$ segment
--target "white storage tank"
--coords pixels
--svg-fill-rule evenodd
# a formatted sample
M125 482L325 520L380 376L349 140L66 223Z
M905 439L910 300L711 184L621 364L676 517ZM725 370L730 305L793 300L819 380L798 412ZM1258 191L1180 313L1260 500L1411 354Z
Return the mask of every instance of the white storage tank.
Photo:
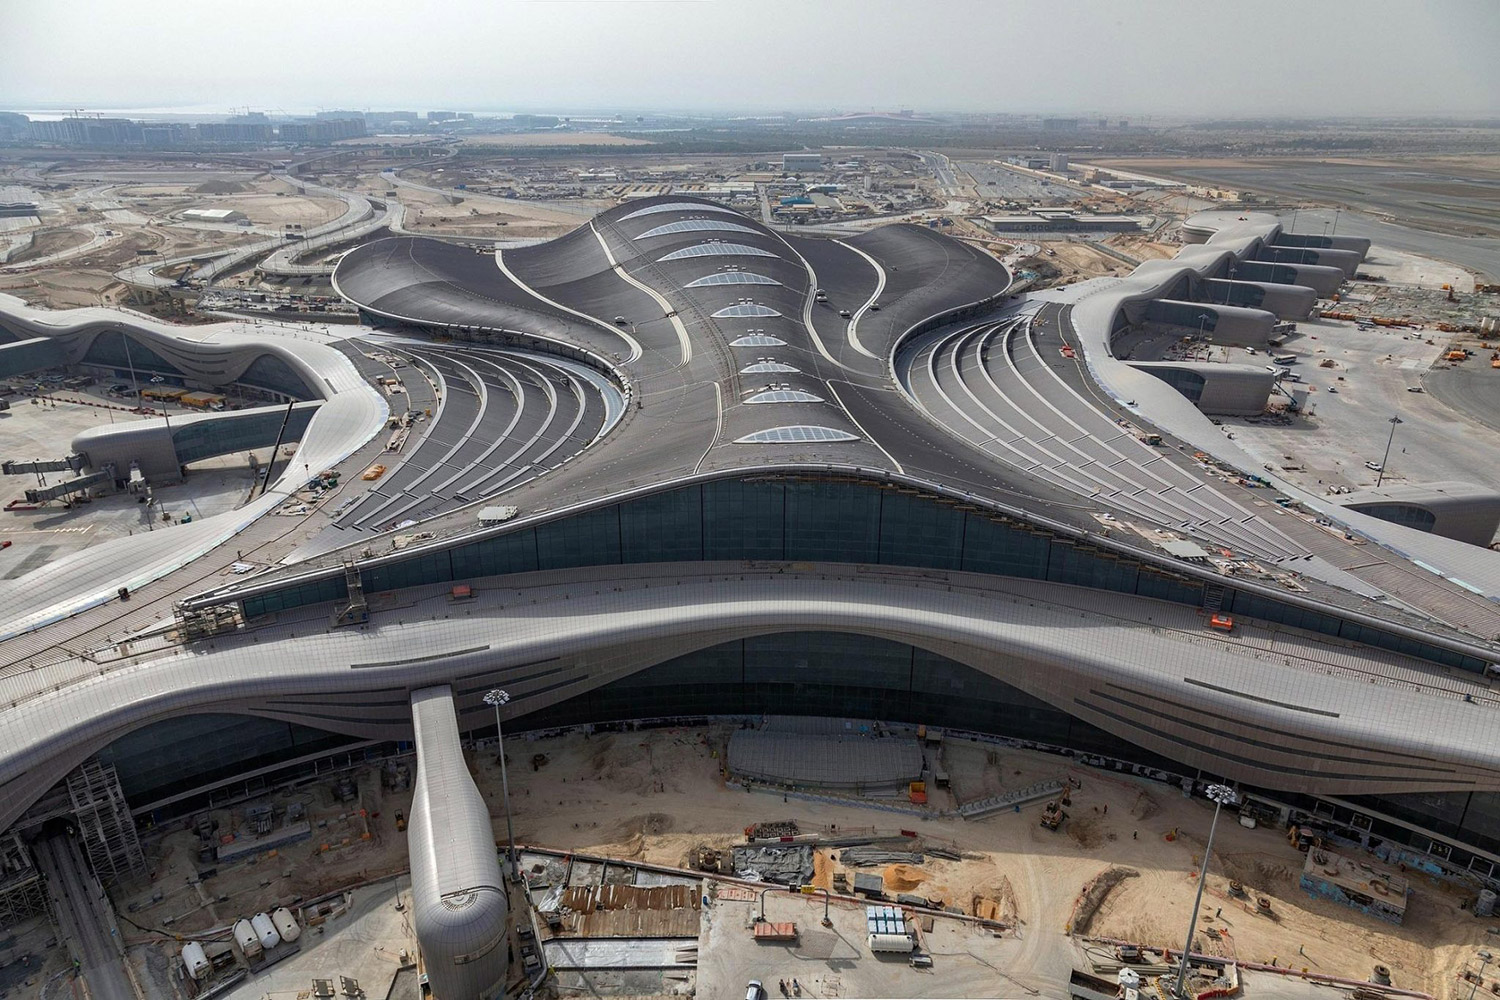
M234 926L233 932L235 940L244 956L248 959L252 959L262 954L263 948L261 942L254 929L250 920L241 918Z
M262 946L266 949L273 948L280 944L281 939L269 915L262 912L255 915L251 921L252 927Z
M914 943L911 937L905 934L879 933L870 933L868 937L868 946L871 951L877 953L893 953L908 954L914 949Z
M300 927L291 911L285 907L280 907L272 912L271 917L276 930L282 940L289 943L294 941L301 935Z
M182 949L181 954L188 973L195 980L199 980L209 969L210 965L203 947L199 942L193 941L185 944Z

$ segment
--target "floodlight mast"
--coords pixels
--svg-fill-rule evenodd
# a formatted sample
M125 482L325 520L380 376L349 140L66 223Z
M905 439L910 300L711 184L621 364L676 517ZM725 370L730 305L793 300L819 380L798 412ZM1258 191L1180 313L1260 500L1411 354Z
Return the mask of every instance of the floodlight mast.
M1233 804L1236 798L1235 790L1227 786L1213 783L1206 790L1206 796L1215 802L1215 809L1209 832L1200 873L1197 890L1175 985L1175 995L1179 998L1186 998L1185 985L1189 957L1204 890L1215 830L1220 811L1224 805Z
M508 856L513 878L518 876L519 871L508 788L508 779L501 724L500 708L509 702L510 698L507 692L501 689L490 689L483 697L483 701L494 708L497 728L497 744L502 776L502 793L505 811L507 832Z

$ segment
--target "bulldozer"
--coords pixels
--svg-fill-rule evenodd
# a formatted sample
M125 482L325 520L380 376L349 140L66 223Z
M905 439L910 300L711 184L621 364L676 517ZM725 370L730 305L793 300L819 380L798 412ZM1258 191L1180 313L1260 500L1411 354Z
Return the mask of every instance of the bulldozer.
M1051 800L1046 803L1041 814L1040 825L1055 832L1061 825L1067 815L1056 800Z

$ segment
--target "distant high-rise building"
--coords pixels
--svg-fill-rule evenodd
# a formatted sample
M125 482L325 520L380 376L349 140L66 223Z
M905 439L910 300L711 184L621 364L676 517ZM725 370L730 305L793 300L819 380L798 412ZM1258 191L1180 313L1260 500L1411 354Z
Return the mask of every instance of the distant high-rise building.
M283 142L302 143L327 143L349 138L363 137L366 133L365 122L362 116L357 118L339 119L318 119L307 121L283 123L279 128L279 137Z
M30 122L28 117L22 114L7 112L0 112L0 139L21 139L27 137L30 133Z
M196 127L198 141L206 143L270 143L274 138L273 126L266 120L255 120L250 116L241 116L235 119L217 123L201 123Z
M1052 153L1049 157L1048 165L1051 171L1059 173L1067 172L1068 168L1068 155L1064 153Z
M1078 118L1044 118L1042 121L1042 128L1049 131L1074 131L1078 130L1080 124Z
M143 144L142 126L127 119L105 118L71 117L49 122L31 122L29 128L30 137L35 141L61 144L100 147L113 147Z

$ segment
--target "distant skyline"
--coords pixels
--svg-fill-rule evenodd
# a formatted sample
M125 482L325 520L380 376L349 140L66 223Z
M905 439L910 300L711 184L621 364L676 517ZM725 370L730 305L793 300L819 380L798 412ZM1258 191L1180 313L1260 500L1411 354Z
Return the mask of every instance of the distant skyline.
M1000 112L1185 117L1494 116L1500 108L1500 3L1493 0L1316 0L1251 0L1231 5L1189 0L1071 0L1066 5L968 0L933 5L892 0L717 0L453 0L437 5L381 0L263 0L252 7L218 0L171 6L126 4L113 0L5 0L0 3L0 102L13 109L159 109L161 113L346 109L554 110L771 113L912 108L932 112Z

